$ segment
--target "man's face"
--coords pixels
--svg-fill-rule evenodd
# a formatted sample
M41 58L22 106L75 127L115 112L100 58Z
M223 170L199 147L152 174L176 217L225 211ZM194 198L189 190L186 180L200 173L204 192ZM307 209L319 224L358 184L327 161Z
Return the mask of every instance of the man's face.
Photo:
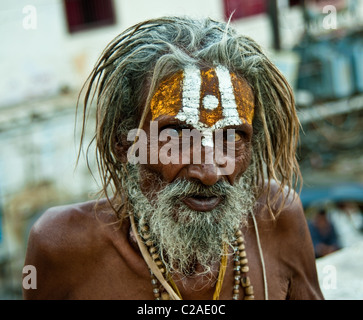
M252 183L255 173L250 163L251 154L252 122L254 110L253 95L247 83L233 74L223 67L219 66L211 69L198 69L191 66L161 82L152 99L150 111L142 128L148 136L148 157L163 153L163 149L169 142L168 154L179 151L171 163L166 164L159 159L153 163L140 164L129 171L128 190L132 190L129 195L140 225L147 223L150 227L151 237L169 271L177 271L186 275L195 273L195 265L202 266L202 272L207 272L212 263L219 260L222 253L222 242L232 244L236 229L246 223L246 217L253 207L255 202ZM197 143L183 141L184 129L196 130L201 136ZM219 145L226 161L220 164L214 157L218 143L218 130L223 141ZM176 139L162 140L157 137L163 132ZM233 170L223 175L223 167L228 167L232 163ZM157 135L149 134L151 127L157 124ZM186 157L191 161L183 161ZM228 129L235 129L231 133Z
M219 181L224 180L233 185L235 181L248 167L251 155L252 121L254 113L254 99L252 91L246 81L229 72L225 67L219 65L215 68L201 70L196 67L188 67L163 81L159 86L151 100L150 111L146 119L143 129L148 135L148 155L160 155L156 164L147 163L141 166L142 172L155 174L166 184L181 179L197 181L206 186L212 186ZM210 211L220 203L220 199L212 198L187 198L183 200L192 210L202 211ZM172 162L166 164L160 160L167 143L169 147L168 152L169 156L175 150L180 151L172 156ZM142 187L146 192L150 192L150 187L155 188L154 181L143 180ZM154 143L163 133L174 138ZM194 139L184 139L189 132L196 132L200 135ZM157 126L158 135L151 135L150 124ZM223 155L222 163L216 159L219 150Z

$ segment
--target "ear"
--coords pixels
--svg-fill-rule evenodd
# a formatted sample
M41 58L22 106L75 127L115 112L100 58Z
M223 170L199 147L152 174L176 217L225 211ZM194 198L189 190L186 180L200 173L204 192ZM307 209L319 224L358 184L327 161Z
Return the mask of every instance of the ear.
M124 135L122 135L115 143L115 152L118 159L124 164L128 162L128 159L127 154L130 146L132 145L130 141L128 141L126 136Z

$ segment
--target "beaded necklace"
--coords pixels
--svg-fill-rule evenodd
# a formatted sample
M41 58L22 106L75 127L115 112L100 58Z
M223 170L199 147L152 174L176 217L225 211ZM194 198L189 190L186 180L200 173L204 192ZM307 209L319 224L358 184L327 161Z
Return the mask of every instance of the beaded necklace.
M247 275L249 271L248 262L246 255L244 239L241 231L237 230L235 234L236 239L233 243L234 255L234 283L232 295L232 300L239 300L240 286L242 286L244 293L244 300L254 300L254 291L250 279ZM162 261L153 242L150 238L149 227L146 225L142 225L140 229L142 238L147 247L147 250L151 258L166 281L173 289L177 297L182 301L182 297L176 285L171 277L167 272L165 267ZM213 300L219 300L219 297L223 282L227 266L227 258L228 246L224 243L224 254L222 255L219 273L215 291L213 296ZM153 272L150 269L151 278L151 282L153 289L154 296L156 300L170 300L171 298L170 294L165 289L165 285L162 285Z

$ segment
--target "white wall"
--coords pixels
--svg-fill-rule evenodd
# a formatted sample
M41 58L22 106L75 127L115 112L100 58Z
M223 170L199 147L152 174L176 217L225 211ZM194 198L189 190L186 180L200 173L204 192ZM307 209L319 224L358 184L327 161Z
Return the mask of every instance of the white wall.
M222 19L222 0L186 0L182 1L162 0L115 0L117 24L113 26L72 34L67 33L66 19L62 1L58 0L7 0L0 1L0 37L2 42L0 52L0 107L9 105L40 96L56 94L62 86L66 86L78 89L89 73L101 52L110 40L127 27L146 19L164 15L185 15L202 16L207 15L217 19ZM29 4L36 10L36 29L26 29L31 13L25 10Z
M123 1L118 1L118 6L121 17L122 23L125 26L129 26L146 19L155 18L162 16L173 15L188 15L197 18L208 16L215 19L223 19L223 0L185 0L181 1L175 0L155 0L151 1L139 0L127 1Z

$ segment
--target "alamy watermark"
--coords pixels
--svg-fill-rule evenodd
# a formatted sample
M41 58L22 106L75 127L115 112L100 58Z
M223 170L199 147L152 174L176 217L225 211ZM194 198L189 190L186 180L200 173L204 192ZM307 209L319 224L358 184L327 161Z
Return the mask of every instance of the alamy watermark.
M215 164L218 171L218 175L228 175L233 173L235 168L235 163L234 159L236 146L235 138L236 130L232 129L217 129L210 132L208 131L203 133L196 129L180 129L179 131L169 128L159 131L157 120L150 122L150 129L149 134L141 129L133 129L128 132L127 141L134 142L128 150L127 156L129 163L136 164L158 164L159 162L165 165L170 164ZM214 135L214 139L213 143L206 145L203 142L206 136ZM163 145L159 148L160 141Z
M22 284L23 288L27 290L32 289L37 289L37 271L34 265L24 265L22 273L26 275L23 278Z
M333 265L327 265L323 267L321 277L322 280L321 285L324 290L333 290L337 289L337 271L335 266Z
M323 30L334 30L339 27L343 27L349 25L354 25L354 18L351 11L346 11L342 10L331 4L326 5L317 7L313 6L314 7L308 6L307 8L309 16L309 29L313 29L310 31L321 32L323 28ZM306 22L302 17L299 19L296 14L292 11L286 0L286 2L280 8L280 26L285 29L290 29L291 31L302 30L306 27Z
M323 19L322 23L324 29L337 29L337 10L335 6L333 5L327 5L323 7L322 12L322 13L326 15Z
M37 29L37 22L38 24L37 17L37 10L35 6L31 5L27 5L23 7L22 12L25 16L24 16L22 21L22 25L25 30L33 30Z

